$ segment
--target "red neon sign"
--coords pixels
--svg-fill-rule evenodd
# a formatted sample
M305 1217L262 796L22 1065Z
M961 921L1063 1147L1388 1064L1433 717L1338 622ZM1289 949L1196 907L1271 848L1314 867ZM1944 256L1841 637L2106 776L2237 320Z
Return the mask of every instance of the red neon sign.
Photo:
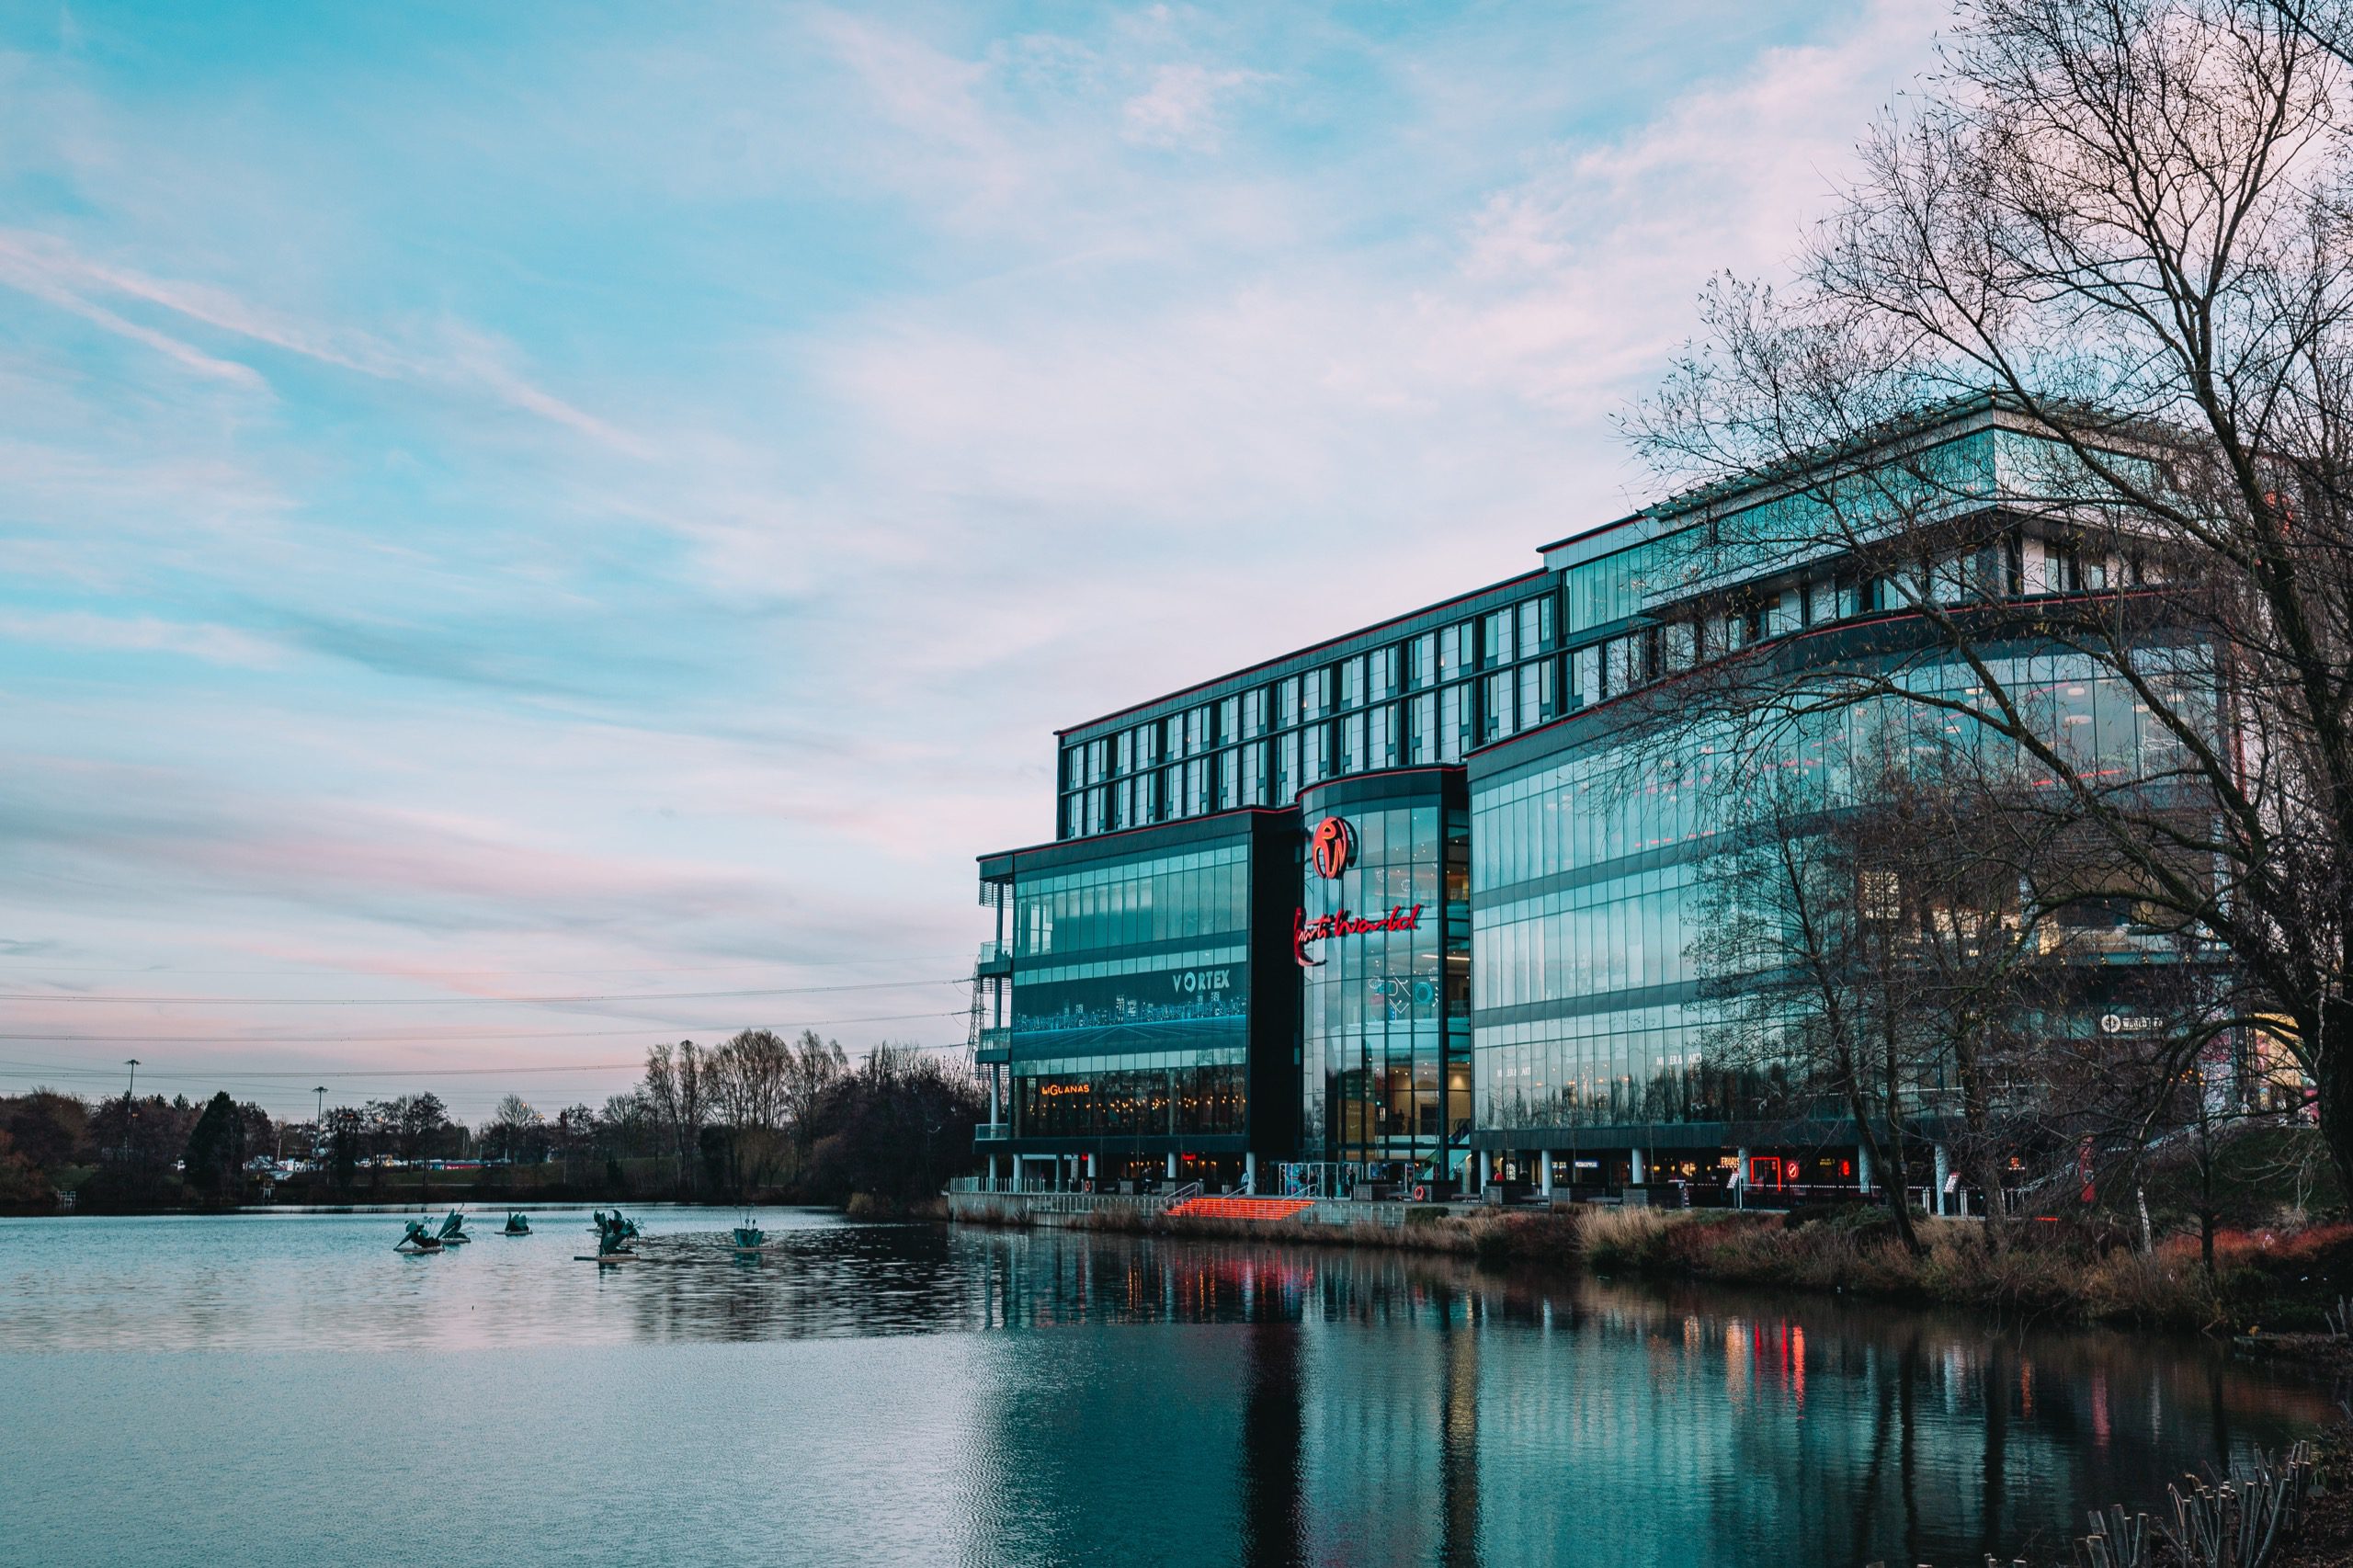
M1354 915L1345 909L1310 920L1302 908L1294 912L1294 957L1302 967L1319 967L1324 960L1309 956L1308 945L1336 937L1381 932L1416 931L1423 905L1417 903L1409 910L1401 905L1392 907L1387 915L1366 918Z
M1313 829L1311 841L1313 862L1319 874L1325 879L1337 879L1352 860L1355 845L1353 830L1347 821L1336 816L1327 816Z

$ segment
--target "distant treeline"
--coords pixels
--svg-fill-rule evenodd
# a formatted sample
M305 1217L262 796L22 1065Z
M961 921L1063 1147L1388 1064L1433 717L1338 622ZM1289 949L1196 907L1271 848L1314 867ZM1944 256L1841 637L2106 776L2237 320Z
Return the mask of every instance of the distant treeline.
M902 1203L936 1194L948 1176L971 1168L973 1129L985 1113L982 1090L968 1071L916 1048L884 1043L852 1062L839 1044L806 1031L796 1040L749 1029L710 1048L687 1040L652 1048L641 1083L597 1108L579 1103L546 1115L512 1093L476 1128L455 1119L431 1092L328 1108L320 1122L283 1122L222 1092L202 1104L154 1095L88 1100L46 1088L0 1100L0 1210L47 1212L67 1193L76 1210L104 1211L227 1206L265 1197L326 1201L404 1195L425 1181L453 1197L467 1189L555 1197L845 1202L855 1193ZM484 1162L483 1172L447 1171L404 1179L404 1172L434 1162Z

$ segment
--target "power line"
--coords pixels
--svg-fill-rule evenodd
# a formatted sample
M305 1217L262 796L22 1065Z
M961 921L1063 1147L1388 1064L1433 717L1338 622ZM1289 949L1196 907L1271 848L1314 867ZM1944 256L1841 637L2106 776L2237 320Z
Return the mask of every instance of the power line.
M148 1034L109 1034L20 1032L0 1033L0 1040L45 1043L244 1045L310 1045L358 1043L438 1045L495 1044L510 1040L587 1039L656 1036L665 1032L660 1026L594 1030L471 1032L429 1036L410 1032L357 1035L308 1035L166 1036ZM824 1028L861 1023L890 1022L965 1016L965 1008L897 1015L874 1015L824 1020L793 1020L782 1026L787 1028ZM725 1025L699 1026L685 1025L677 1028L725 1028Z
M962 957L961 951L936 953L899 952L870 959L746 960L741 963L716 965L611 965L563 968L506 967L497 969L435 971L437 977L477 976L505 974L688 973L718 972L764 968L825 969ZM55 965L20 955L0 955L0 963L22 963L34 966L43 973L135 973L262 976L301 974L336 966L326 960L296 969L221 969L171 965Z
M220 1005L264 1006L436 1006L476 1004L539 1006L745 998L907 988L934 984L968 985L967 977L943 978L803 987L764 988L681 993L507 996L465 996L384 998L300 998L253 996L187 996L117 995L71 992L0 993L0 1001L189 1006Z

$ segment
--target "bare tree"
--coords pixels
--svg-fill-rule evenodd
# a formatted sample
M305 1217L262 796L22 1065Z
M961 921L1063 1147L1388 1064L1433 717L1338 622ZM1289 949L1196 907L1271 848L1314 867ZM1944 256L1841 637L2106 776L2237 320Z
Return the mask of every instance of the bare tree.
M680 1189L688 1187L702 1128L709 1115L708 1089L700 1051L692 1040L682 1040L675 1050L665 1042L648 1049L642 1093L665 1131L674 1158L674 1178Z
M846 1056L838 1042L822 1040L814 1029L804 1029L790 1051L785 1085L786 1108L790 1121L796 1157L796 1173L806 1170L814 1140L820 1104L827 1089L848 1072Z
M2353 230L2343 6L2289 0L1972 0L1915 107L1869 133L1856 177L1782 291L1726 280L1705 298L1703 336L1635 421L1636 440L1664 470L1704 483L1766 472L1782 488L1779 505L1696 510L1687 584L1761 558L1814 567L1853 608L1894 613L1874 653L1841 672L1770 678L1750 659L1751 707L1791 713L1888 698L1924 707L2015 749L2061 810L2101 838L2146 925L2217 946L2245 982L2242 1026L2266 1017L2314 1085L2322 1134L2353 1190L2353 1005L2345 993L2353 915ZM2118 695L2133 737L2105 755L2018 642L2030 638ZM1961 673L1952 683L1917 678L1929 663Z

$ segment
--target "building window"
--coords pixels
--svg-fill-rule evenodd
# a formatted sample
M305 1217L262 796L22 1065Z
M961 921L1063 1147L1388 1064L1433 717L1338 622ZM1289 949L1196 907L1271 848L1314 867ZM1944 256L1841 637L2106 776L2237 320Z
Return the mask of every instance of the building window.
M1515 611L1508 608L1485 616L1483 656L1480 668L1491 668L1511 662L1514 656Z
M1525 729L1547 722L1558 715L1555 687L1556 661L1550 659L1538 659L1523 664L1517 671L1518 688L1518 728Z
M1469 689L1464 684L1445 686L1439 692L1439 760L1448 763L1459 761L1462 754L1462 730L1467 720L1465 696Z
M1240 802L1245 805L1258 806L1267 804L1265 766L1267 746L1263 741L1243 744L1237 754L1241 772Z
M1367 700L1379 702L1397 694L1398 648L1392 645L1375 650L1367 656Z
M1603 699L1601 647L1596 644L1574 651L1570 656L1572 695L1576 706L1590 706Z
M1514 675L1510 670L1503 670L1485 677L1483 707L1482 744L1514 733L1514 717L1517 710Z
M1438 635L1438 676L1441 681L1452 680L1466 673L1475 662L1475 622L1465 622L1443 628Z
M1540 597L1524 601L1518 607L1518 650L1522 658L1551 648L1554 636L1554 611L1552 597L1549 594Z
M1303 727L1300 733L1302 740L1302 769L1300 783L1302 788L1312 786L1328 777L1330 772L1330 726L1322 722Z
M1215 762L1217 806L1219 810L1230 810L1239 804L1240 784L1238 753L1232 749L1216 754Z
M1302 722L1310 722L1324 716L1331 707L1332 669L1326 665L1305 673L1301 677Z
M1697 658L1697 626L1691 622L1686 621L1668 624L1661 631L1665 670L1669 675L1679 674L1692 667Z
M1422 633L1404 644L1406 662L1406 681L1410 688L1418 690L1430 685L1435 677L1437 640L1434 633Z
M1218 744L1229 744L1240 738L1239 726L1240 698L1229 696L1217 705L1217 732L1215 739Z
M1436 760L1438 724L1436 693L1425 692L1414 697L1406 707L1408 728L1406 756L1410 765L1424 766Z
M1606 693L1613 697L1621 695L1632 689L1639 677L1637 638L1628 636L1610 639L1604 646L1604 679Z
M1286 676L1275 685L1275 710L1270 724L1274 729L1287 729L1298 723L1299 679L1294 676Z
M1388 768L1398 765L1396 725L1398 710L1396 704L1383 704L1370 712L1367 743L1367 767L1375 769Z
M1364 701L1365 661L1360 654L1343 661L1338 666L1338 707L1343 710L1356 709Z
M1339 722L1340 742L1340 772L1349 774L1360 772L1365 769L1365 715L1361 712L1351 712Z
M1196 757L1186 764L1187 810L1188 815L1206 815L1211 809L1208 757Z
M1289 802L1302 787L1300 768L1300 732L1293 730L1281 734L1277 741L1276 774L1273 782L1273 797L1275 803Z
M1263 687L1256 687L1243 694L1241 704L1240 725L1240 739L1253 739L1265 733L1267 726L1267 691Z

